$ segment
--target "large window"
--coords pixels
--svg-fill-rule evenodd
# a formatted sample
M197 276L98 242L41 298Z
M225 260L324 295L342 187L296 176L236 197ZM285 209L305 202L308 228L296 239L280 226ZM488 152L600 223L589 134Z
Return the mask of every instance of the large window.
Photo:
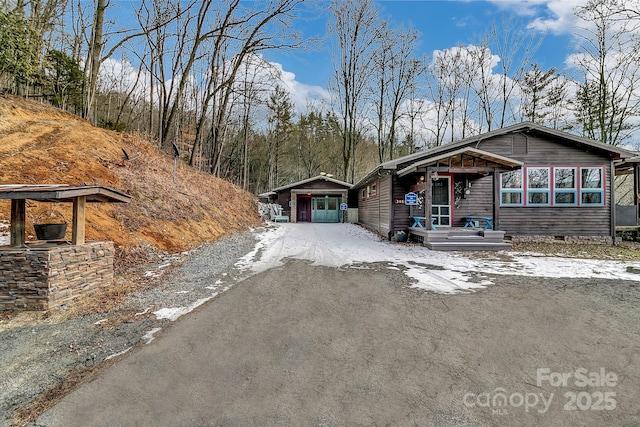
M521 170L506 172L501 174L501 206L529 206L533 207L540 206L603 206L605 202L605 167L526 167Z
M581 205L604 205L603 168L581 168L581 180L580 201Z
M515 170L501 174L501 205L506 206L523 206L523 195L522 170Z
M554 168L554 205L561 206L575 206L577 203L577 191L576 168L570 167L562 167L560 168Z
M527 176L527 205L549 205L550 201L550 168L545 168L535 167L535 168L526 168Z

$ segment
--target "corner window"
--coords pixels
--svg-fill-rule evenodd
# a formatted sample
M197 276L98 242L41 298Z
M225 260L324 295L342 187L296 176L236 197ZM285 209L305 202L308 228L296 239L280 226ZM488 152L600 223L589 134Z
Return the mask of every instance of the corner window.
M534 168L527 168L527 205L549 205L550 201L550 168L542 168L536 167Z
M506 172L501 174L501 205L506 206L522 206L523 202L522 170L513 170L515 171Z
M554 168L554 205L561 206L575 206L577 203L577 191L576 168Z
M581 168L580 171L581 180L580 199L581 205L589 205L600 206L604 204L603 168Z
M363 188L361 192L361 196L362 200L365 200L367 196L367 188Z

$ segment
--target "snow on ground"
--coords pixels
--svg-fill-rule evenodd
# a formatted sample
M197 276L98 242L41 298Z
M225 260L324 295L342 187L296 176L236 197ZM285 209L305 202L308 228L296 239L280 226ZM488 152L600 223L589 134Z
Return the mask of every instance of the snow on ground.
M198 300L189 306L187 307L180 307L162 308L159 310L153 312L156 316L157 319L168 319L172 321L176 320L183 315L189 313L194 310L201 305L213 298L219 293L215 292L209 297L203 298Z
M0 246L9 245L10 243L10 223L5 220L1 220L0 223Z
M374 262L388 262L391 268L398 268L414 281L414 287L444 293L452 293L479 288L492 284L491 280L471 281L472 274L502 274L557 278L561 277L576 278L602 278L640 281L640 275L627 272L629 266L640 268L640 263L608 261L512 254L510 260L498 259L472 259L463 252L456 253L433 251L419 245L401 245L382 240L374 234L352 224L279 223L260 231L259 240L253 251L242 257L236 266L253 274L283 265L284 259L289 258L312 261L314 265L335 267Z

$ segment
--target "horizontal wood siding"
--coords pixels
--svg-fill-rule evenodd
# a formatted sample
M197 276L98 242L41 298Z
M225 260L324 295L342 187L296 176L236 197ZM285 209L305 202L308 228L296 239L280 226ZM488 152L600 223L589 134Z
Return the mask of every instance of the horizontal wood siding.
M478 149L491 152L525 162L525 166L596 166L609 165L610 159L601 154L571 146L565 144L560 142L555 142L531 136L527 137L528 152L524 154L512 153L512 135L504 135L483 141L476 146Z
M278 198L277 203L282 206L284 210L288 210L290 209L289 204L290 199L291 201L291 193L290 189L288 189L278 193Z
M410 221L410 207L402 203L397 204L393 203L392 205L393 213L393 224L392 231L407 231L414 221ZM396 200L400 200L404 201L405 194L409 192L408 186L394 175L392 189L392 201Z
M382 235L387 235L389 231L391 184L391 177L387 175L378 177L378 178L366 184L358 189L359 205L359 222L371 229L375 230ZM377 193L375 197L368 197L363 200L362 195L362 188L367 186L373 181L377 181Z
M456 227L463 227L467 221L463 220L465 216L472 216L493 217L493 175L478 178L476 174L475 176L469 176L470 190L470 194L458 200L454 208L454 220L453 225ZM464 181L464 176L454 178Z
M499 229L504 231L509 235L534 235L567 236L583 235L588 236L606 236L611 235L611 214L610 159L603 154L576 147L531 136L527 136L527 153L512 153L512 135L503 135L482 142L477 148L492 152L523 161L526 166L556 167L565 166L579 167L600 166L605 167L605 206L599 207L500 207Z
M569 207L537 208L510 207L501 209L500 220L500 229L505 231L507 235L538 235L561 236L575 236L579 235L590 236L610 236L610 228L609 209L605 207L581 207L577 208Z

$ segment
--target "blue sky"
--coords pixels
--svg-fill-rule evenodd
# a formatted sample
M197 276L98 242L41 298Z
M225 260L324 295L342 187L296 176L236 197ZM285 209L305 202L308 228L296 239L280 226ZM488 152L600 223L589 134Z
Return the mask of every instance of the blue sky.
M434 50L441 50L453 47L459 44L465 45L474 44L489 33L492 22L500 22L503 16L512 16L516 21L517 28L538 37L543 37L543 41L535 56L536 63L543 69L555 67L560 71L565 70L564 60L570 52L573 27L575 21L572 12L574 6L585 2L581 0L489 0L377 0L376 4L380 13L380 17L393 23L418 30L421 34L419 53L430 57ZM268 52L263 56L270 61L281 64L284 70L295 74L295 80L304 85L319 86L325 89L333 69L329 53L325 50L306 52ZM317 9L304 14L308 19L297 23L306 37L317 37L326 38L326 12ZM323 45L328 49L329 43ZM328 0L321 3L327 5Z
M373 0L379 12L380 19L390 22L392 26L398 25L416 30L421 34L418 56L432 57L435 50L443 50L461 45L477 45L479 40L489 34L493 22L499 23L505 16L514 19L514 27L528 35L542 38L543 42L533 58L541 70L556 67L559 72L570 72L564 62L572 52L571 44L578 21L573 12L576 6L585 4L587 0ZM317 38L326 40L314 50L282 51L262 51L263 58L282 70L282 81L291 94L292 100L299 111L305 110L308 99L329 99L328 84L333 72L330 51L332 44L328 39L327 31L328 7L330 0L306 0L301 9L301 18L294 21L291 26L302 33L304 39ZM131 7L139 7L139 2L132 0L116 0L110 10L116 29L118 24L129 25L132 18ZM135 69L124 70L121 58L115 55L110 62L103 65L103 73L109 66L114 70L110 74L129 73L131 82L135 80ZM248 3L259 0L241 0ZM496 67L493 73L501 73Z

